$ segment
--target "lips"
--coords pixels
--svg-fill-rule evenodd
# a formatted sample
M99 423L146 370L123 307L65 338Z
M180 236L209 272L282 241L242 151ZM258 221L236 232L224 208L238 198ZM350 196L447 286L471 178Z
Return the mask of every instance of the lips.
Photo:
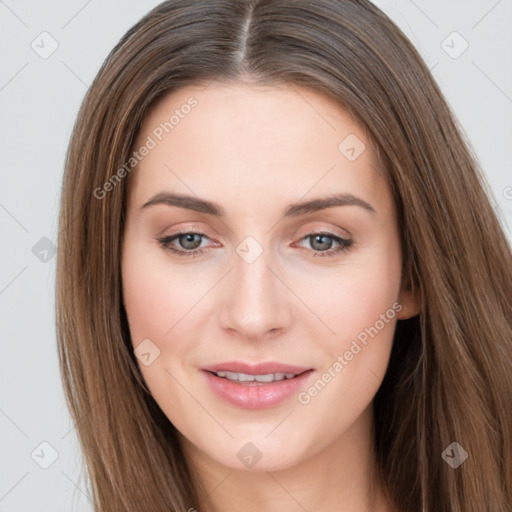
M303 387L314 370L310 368L274 362L252 364L233 361L207 366L202 369L211 390L224 401L239 408L248 409L261 409L275 406L289 398ZM255 378L259 376L269 376L271 373L279 378L269 381L265 377Z

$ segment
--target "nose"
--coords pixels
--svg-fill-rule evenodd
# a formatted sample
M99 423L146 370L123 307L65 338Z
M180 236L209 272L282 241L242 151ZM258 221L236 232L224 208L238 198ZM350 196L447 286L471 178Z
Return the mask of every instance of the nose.
M286 277L281 275L280 267L276 259L272 257L269 250L264 250L258 255L263 248L253 244L245 245L241 244L233 256L233 266L229 277L225 281L223 290L225 299L222 303L222 310L220 314L221 327L233 334L237 334L239 338L251 341L256 341L270 337L281 331L287 331L292 321L293 294L287 286Z

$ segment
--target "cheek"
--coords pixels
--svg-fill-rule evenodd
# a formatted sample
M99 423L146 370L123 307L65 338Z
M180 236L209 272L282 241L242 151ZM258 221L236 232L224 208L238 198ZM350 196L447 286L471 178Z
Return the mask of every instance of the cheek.
M136 346L142 339L149 338L161 345L172 338L174 331L179 330L179 322L184 319L188 311L197 302L197 298L204 294L204 287L195 277L193 272L169 272L169 267L158 252L134 244L127 246L122 265L124 302L131 333L133 346Z
M199 291L189 276L183 274L169 275L169 268L162 262L162 258L157 259L158 251L151 250L141 244L128 242L123 257L122 267L124 303L129 326L130 335L140 371L151 393L166 413L165 401L173 397L179 410L183 405L179 387L173 377L182 382L184 376L179 373L191 345L179 341L184 338L180 331L187 322L187 312L197 300ZM150 354L145 360L142 354Z
M310 288L307 297L324 326L320 325L323 335L315 337L312 332L312 339L316 339L325 356L316 382L312 388L305 390L299 402L311 408L311 415L316 413L329 418L333 426L345 421L336 411L342 410L351 418L357 416L371 401L378 389L386 371L392 346L397 317L401 307L398 301L401 273L401 254L398 240L394 239L389 244L375 245L375 250L367 250L365 258L339 269L328 279L323 279L321 287Z
M155 258L155 252L135 243L126 245L122 266L124 303L132 342L140 371L152 395L166 415L178 429L190 430L196 415L200 416L200 411L191 407L189 391L193 392L192 386L188 386L186 391L181 383L187 382L189 377L184 370L188 352L191 350L191 344L183 342L187 337L184 331L187 325L187 313L197 302L199 296L204 295L204 288L193 279L189 273L180 272L169 276L169 266L162 262L162 258ZM136 354L145 352L150 354L149 364L145 364L144 359ZM145 349L137 351L139 345Z
M322 338L328 344L326 348L331 353L340 352L353 339L376 323L384 338L391 338L397 311L401 307L396 304L399 294L401 271L401 253L398 241L394 239L388 243L376 243L373 248L365 248L364 257L354 257L328 275L317 280L317 286L303 285L302 296L307 297L307 301L314 313L323 321L325 334ZM383 324L380 316L389 312Z
M127 237L122 262L123 290L123 298L130 331L131 341L137 355L137 347L144 341L158 356L149 366L144 365L142 360L138 360L139 367L151 390L169 390L169 382L173 383L169 372L183 378L190 367L190 356L197 348L200 338L197 334L206 328L205 324L209 319L211 296L209 292L212 286L208 280L211 275L186 266L180 267L171 265L164 250L151 248L147 244Z

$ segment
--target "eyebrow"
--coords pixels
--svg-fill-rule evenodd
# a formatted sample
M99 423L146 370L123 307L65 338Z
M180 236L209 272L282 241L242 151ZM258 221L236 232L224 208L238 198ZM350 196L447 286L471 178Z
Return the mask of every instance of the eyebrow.
M283 212L283 217L295 217L315 212L329 208L341 206L359 206L374 214L376 213L375 209L367 202L349 193L342 193L290 204L286 206ZM225 214L224 208L218 204L207 200L192 196L166 192L160 192L149 199L141 208L142 209L161 204L190 210L222 218Z

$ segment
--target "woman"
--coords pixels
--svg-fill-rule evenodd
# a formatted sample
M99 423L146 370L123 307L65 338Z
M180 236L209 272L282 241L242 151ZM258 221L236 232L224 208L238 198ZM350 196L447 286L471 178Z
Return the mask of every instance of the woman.
M67 154L60 218L57 288L58 343L63 381L84 453L97 511L160 510L284 510L409 512L506 511L512 507L512 364L511 251L492 206L485 181L428 69L404 34L377 8L367 1L210 1L175 0L162 3L128 31L103 64L81 107Z

